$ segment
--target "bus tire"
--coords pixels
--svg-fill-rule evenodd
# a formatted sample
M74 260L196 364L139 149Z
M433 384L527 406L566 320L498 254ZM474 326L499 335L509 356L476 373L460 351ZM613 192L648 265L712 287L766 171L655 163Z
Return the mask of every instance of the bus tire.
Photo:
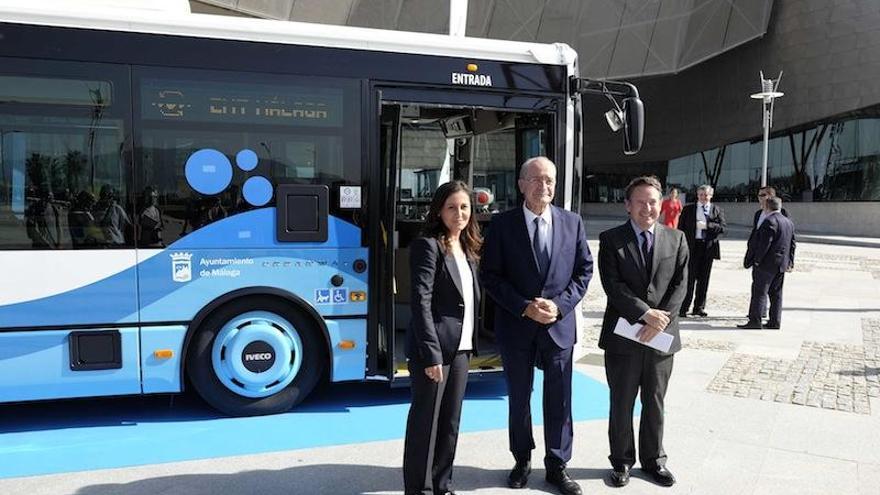
M327 351L317 322L287 301L269 296L250 296L223 305L208 316L195 330L186 357L186 373L198 394L211 406L224 414L232 416L249 416L273 414L287 411L300 402L312 391L327 367Z

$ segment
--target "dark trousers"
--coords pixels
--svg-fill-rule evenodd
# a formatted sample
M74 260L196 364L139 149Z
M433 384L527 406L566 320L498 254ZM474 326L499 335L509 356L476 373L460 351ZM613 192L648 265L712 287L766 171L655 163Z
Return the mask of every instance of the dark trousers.
M705 309L708 288L711 271L714 259L706 248L705 240L695 240L694 248L690 253L688 272L688 283L686 295L681 307L680 312L687 312L693 300L693 311L701 311Z
M750 322L760 322L762 315L766 313L767 308L766 304L769 296L769 307L768 320L770 325L775 326L781 325L782 293L785 272L771 272L753 268L752 275L751 297L748 317Z
M571 404L572 360L572 348L560 349L546 331L540 331L531 345L523 346L501 341L499 344L509 396L509 443L511 452L517 461L531 461L531 451L535 448L530 403L536 361L540 362L543 372L543 404L544 436L546 449L544 463L548 470L562 469L571 458L573 435Z
M633 429L633 413L636 395L640 393L642 407L639 434L639 460L643 469L650 469L665 465L667 456L663 448L664 402L667 386L673 367L673 355L661 355L646 347L633 354L605 354L605 363L606 375L610 390L609 436L610 450L609 460L614 468L620 468L624 465L633 466L636 454Z
M423 365L409 364L412 398L407 423L404 450L403 470L405 495L426 493L427 487L431 487L436 495L449 491L458 436L461 411L467 383L470 352L458 352L451 364L443 366L443 380L437 384L426 376Z

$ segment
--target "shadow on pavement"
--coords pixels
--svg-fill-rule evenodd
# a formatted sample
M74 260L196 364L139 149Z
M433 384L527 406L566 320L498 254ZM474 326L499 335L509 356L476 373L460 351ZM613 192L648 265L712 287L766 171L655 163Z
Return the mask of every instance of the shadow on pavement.
M0 433L57 430L107 426L135 426L140 423L176 423L226 418L205 403L194 393L188 392L181 394L90 398L8 404L0 406ZM354 382L350 383L327 384L314 391L312 395L291 411L296 412L344 412L354 408L401 404L408 404L410 400L409 387L393 388L386 383ZM477 400L503 400L506 395L506 387L500 373L498 376L476 380L468 384L467 398Z
M402 493L402 468L337 464L322 464L317 465L298 466L280 470L253 470L230 474L190 474L159 477L118 484L97 484L84 487L75 492L76 495L154 495L158 493L197 495L251 495L258 492L262 495L322 494L347 495ZM507 469L484 469L467 466L455 467L454 489L465 491L496 488L506 489ZM569 474L576 480L605 478L608 469L569 469ZM555 489L543 479L544 469L535 469L530 477L528 488L556 493Z

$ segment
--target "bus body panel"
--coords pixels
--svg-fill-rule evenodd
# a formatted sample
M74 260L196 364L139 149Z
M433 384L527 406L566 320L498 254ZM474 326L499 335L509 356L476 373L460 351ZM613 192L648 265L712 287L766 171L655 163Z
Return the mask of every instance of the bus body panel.
M155 393L174 393L183 391L181 380L181 370L185 358L182 353L187 327L183 325L170 325L166 326L142 327L140 331L141 366L142 374L142 392L146 394ZM171 357L164 358L158 356L154 353L160 350L168 350L172 351Z
M120 328L122 367L118 369L83 371L71 371L69 339L70 331L62 330L35 332L12 332L0 333L0 376L4 377L0 393L0 402L6 402L79 397L136 394L141 393L140 353L137 328ZM100 330L111 329L105 327Z
M361 380L365 378L367 342L367 319L325 319L331 342L331 381L336 382L344 381ZM353 343L353 347L347 348L341 347L340 343L344 340Z
M152 256L138 266L140 298L140 322L190 321L207 304L225 294L242 288L266 286L279 288L297 296L309 304L322 316L350 316L366 314L368 270L358 274L353 267L355 260L367 260L367 249L360 247L360 228L331 216L328 220L328 241L321 243L280 243L275 240L274 208L266 208L237 214L204 227L161 251L151 250ZM330 283L335 274L342 277L342 284L337 287Z
M41 326L56 327L137 323L137 305L136 252L132 249L108 249L104 250L68 250L55 252L37 251L0 251L0 264L3 268L5 280L34 282L26 284L19 283L5 284L0 291L0 328L24 328Z

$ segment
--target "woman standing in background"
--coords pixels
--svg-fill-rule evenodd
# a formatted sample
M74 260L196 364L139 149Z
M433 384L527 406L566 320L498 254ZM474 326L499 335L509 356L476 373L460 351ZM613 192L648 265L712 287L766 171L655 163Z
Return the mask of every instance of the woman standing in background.
M679 190L676 188L671 188L666 199L663 200L661 206L661 221L663 225L671 228L676 229L678 225L678 221L683 207L679 198Z

